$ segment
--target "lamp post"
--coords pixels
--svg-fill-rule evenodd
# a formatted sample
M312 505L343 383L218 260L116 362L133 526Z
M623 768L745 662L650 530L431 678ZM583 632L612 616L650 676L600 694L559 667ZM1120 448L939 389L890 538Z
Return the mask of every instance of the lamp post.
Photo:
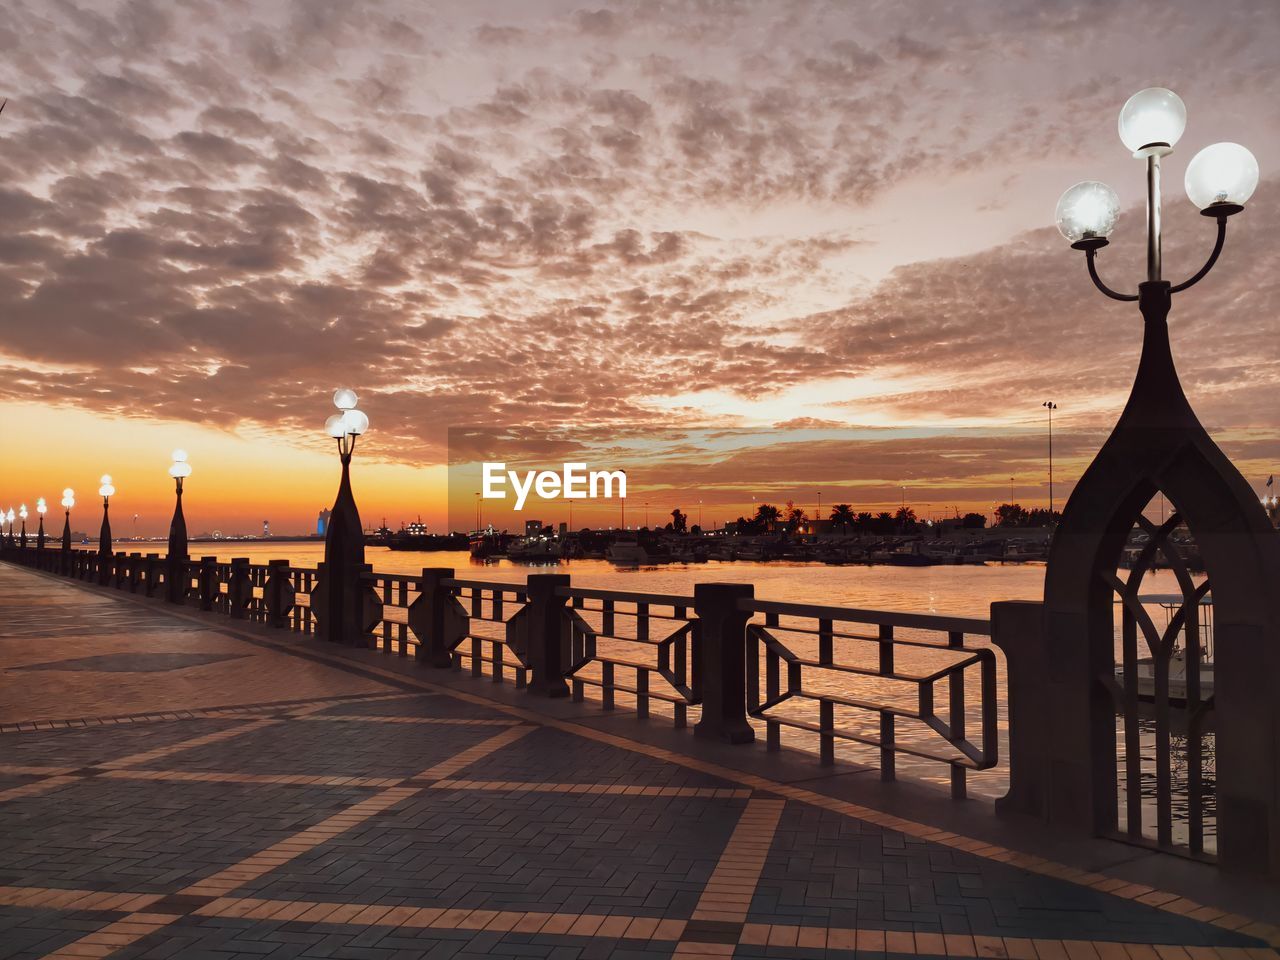
M70 560L71 540L71 534L69 518L71 510L75 504L73 488L64 488L61 504L64 509L64 528L61 541L62 561L63 574L67 573Z
M368 416L356 408L358 397L352 389L340 388L333 394L333 403L339 412L329 417L325 424L326 433L336 441L341 465L340 487L332 509L325 540L325 574L321 582L322 593L320 631L326 640L356 644L361 630L358 620L361 593L360 570L364 563L364 538L362 526L350 484L350 465L357 439L369 426Z
M186 598L188 578L186 568L189 557L187 531L182 502L184 480L191 475L192 469L185 450L175 449L172 453L172 463L168 471L175 484L175 507L170 527L166 560L166 598L170 603L182 604Z
M1053 412L1058 408L1055 402L1047 401L1041 404L1048 412L1048 443L1049 465L1049 521L1053 523L1054 503L1053 478L1053 459L1052 422Z
M102 586L109 582L112 553L111 532L109 520L109 499L115 492L110 474L104 474L100 479L99 495L103 497L103 518L100 532L99 551L99 582Z
M47 511L47 504L45 498L41 497L37 499L36 508L39 518L39 522L37 538L37 550L43 550L45 546L46 536L44 526L44 516Z
M8 546L13 547L15 542L13 532L13 526L16 514L11 506L5 516L9 524L8 539Z
M1186 110L1176 93L1153 87L1131 96L1119 114L1119 134L1125 145L1146 167L1147 275L1134 294L1111 289L1098 275L1096 258L1114 228L1120 207L1114 191L1097 181L1080 182L1063 193L1055 213L1058 227L1074 249L1084 252L1086 269L1097 290L1115 301L1136 302L1143 320L1142 349L1131 391L1112 432L1073 488L1049 550L1039 637L1024 649L1025 662L1053 664L1052 677L1029 671L1011 681L1009 703L1025 705L1011 712L1010 729L1024 733L1043 719L1041 730L1010 744L1013 767L1023 772L1001 804L1003 810L1033 813L1085 837L1124 831L1133 839L1173 848L1174 791L1185 795L1186 849L1193 857L1204 852L1205 814L1201 744L1202 721L1211 716L1215 735L1214 782L1217 852L1221 866L1280 875L1280 845L1259 843L1258 837L1280 837L1280 755L1280 702L1271 694L1280 682L1280 662L1270 655L1280 643L1280 612L1273 589L1280 576L1280 544L1252 488L1201 425L1177 376L1167 324L1173 296L1200 282L1214 266L1223 248L1228 219L1241 212L1258 184L1258 163L1236 143L1216 143L1198 152L1185 171L1185 191L1202 215L1216 221L1216 241L1203 266L1180 284L1163 279L1161 251L1161 162L1183 136ZM1175 767L1169 704L1172 642L1140 613L1142 580L1162 555L1176 571L1187 569L1174 524L1184 522L1200 554L1207 577L1198 583L1180 573L1177 635L1183 635L1185 750ZM1214 694L1202 698L1200 606L1210 588L1214 606ZM1138 663L1151 663L1154 691L1154 751L1146 746L1137 708ZM1117 574L1125 543L1136 524L1150 537L1122 580ZM1166 492L1176 513L1158 527L1144 511ZM1145 800L1146 763L1154 754L1155 826ZM1126 802L1124 828L1119 823L1120 789L1131 799L1144 792L1144 804ZM1117 650L1115 620L1119 617L1124 641ZM1124 713L1123 738L1117 730L1117 712ZM1123 761L1124 778L1117 782L1118 759Z
M20 505L19 514L21 521L21 531L19 544L22 549L26 549L27 537L25 527L25 521L29 514L25 503Z

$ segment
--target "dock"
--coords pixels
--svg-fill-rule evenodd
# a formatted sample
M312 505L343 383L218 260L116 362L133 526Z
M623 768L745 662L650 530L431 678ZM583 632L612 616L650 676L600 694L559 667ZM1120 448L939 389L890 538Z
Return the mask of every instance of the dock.
M693 738L692 731L621 708L604 712L572 699L542 700L470 673L424 669L416 660L354 647L0 563L0 958L111 958L712 957L1260 958L1278 956L1280 901L1275 885L1116 842L1062 837L1042 823L995 817L985 800L958 801L916 783L882 781L868 768Z

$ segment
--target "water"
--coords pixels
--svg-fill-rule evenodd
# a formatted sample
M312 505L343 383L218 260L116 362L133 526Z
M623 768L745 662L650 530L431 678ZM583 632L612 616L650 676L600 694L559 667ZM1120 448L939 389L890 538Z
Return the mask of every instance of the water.
M695 582L746 582L755 584L755 596L764 599L987 619L992 601L1017 599L1036 600L1043 595L1044 564L1038 563L918 567L871 566L749 561L713 561L697 564L671 564L647 567L618 567L604 560L575 560L547 566L511 563L507 561L474 562L466 551L430 552L400 552L381 547L367 547L365 560L378 572L418 575L423 567L452 567L461 578L507 582L524 580L530 573L555 572L571 575L574 585L630 591L692 595ZM294 543L223 542L191 544L191 556L216 555L221 561L244 556L257 563L286 558L296 565L314 567L323 559L323 545L319 540ZM1172 576L1165 587L1156 585L1158 578L1151 580L1151 590L1174 590Z

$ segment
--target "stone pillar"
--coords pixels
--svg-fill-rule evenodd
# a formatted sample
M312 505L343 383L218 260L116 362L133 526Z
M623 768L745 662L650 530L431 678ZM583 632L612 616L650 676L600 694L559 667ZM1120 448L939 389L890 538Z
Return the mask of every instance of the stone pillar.
M469 618L450 588L443 582L454 578L455 571L451 568L424 568L421 573L421 589L418 597L410 606L408 613L409 627L418 640L416 656L419 661L441 669L452 667L453 650L467 633Z
M695 585L695 611L697 618L697 642L696 657L700 668L702 712L694 731L696 736L720 740L730 743L748 743L754 741L755 735L746 718L746 643L745 628L751 614L738 609L738 601L752 599L755 589L751 584L706 583Z
M568 697L570 690L563 673L568 666L563 655L566 644L565 606L567 598L556 594L560 588L570 586L570 576L561 574L534 574L527 577L527 655L531 669L529 691L536 695L551 698Z

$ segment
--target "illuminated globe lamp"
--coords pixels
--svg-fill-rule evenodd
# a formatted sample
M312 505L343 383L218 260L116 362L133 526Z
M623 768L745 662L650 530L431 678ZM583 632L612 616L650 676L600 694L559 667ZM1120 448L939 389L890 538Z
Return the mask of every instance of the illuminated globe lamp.
M1280 795L1280 701L1264 692L1280 688L1280 609L1273 586L1280 578L1280 537L1251 486L1200 423L1176 372L1168 322L1173 296L1204 280L1222 253L1228 220L1243 211L1258 184L1258 162L1237 143L1214 143L1196 153L1185 171L1185 193L1202 215L1216 221L1216 241L1201 268L1180 283L1163 278L1160 163L1179 145L1187 128L1187 109L1175 92L1151 87L1129 98L1118 116L1118 132L1126 150L1145 166L1147 272L1134 293L1110 288L1099 276L1095 260L1112 236L1120 207L1112 189L1095 181L1078 182L1063 194L1056 211L1057 226L1072 247L1084 253L1091 282L1109 299L1137 303L1142 322L1142 350L1128 399L1110 435L1077 483L1051 539L1037 636L1023 655L1054 665L1055 678L1078 678L1078 682L1011 674L1009 702L1025 704L1009 721L1019 740L1009 750L1025 758L1021 780L1002 801L1004 811L1031 814L1082 836L1126 835L1130 840L1199 857L1206 852L1206 831L1216 829L1217 859L1223 867L1280 877L1280 844L1258 844L1258 836L1280 837L1280 806L1266 801ZM1178 572L1178 626L1162 640L1142 611L1140 592L1158 560ZM1169 755L1171 709L1217 733L1213 795L1216 823L1209 827L1200 736L1187 734L1183 768L1175 775ZM1156 807L1119 801L1142 791L1145 763L1137 709L1139 664L1149 664L1154 699ZM1211 595L1215 628L1213 674L1202 670L1201 605ZM1188 530L1207 576L1191 579L1178 535ZM1120 577L1123 548L1135 526L1147 534L1144 547ZM1144 512L1158 493L1174 504L1175 513L1158 523ZM1178 682L1186 694L1170 706L1170 648L1179 650ZM1187 785L1178 802L1181 835L1174 839L1173 777ZM1039 717L1070 718L1035 730Z
M101 527L98 553L99 557L99 584L107 585L110 577L112 554L111 530L109 520L109 498L115 494L116 490L112 483L112 477L108 474L104 474L100 479L100 485L98 493L103 499L103 518Z
M175 507L170 527L166 563L166 598L169 602L181 604L185 602L188 584L186 566L189 559L188 537L183 507L184 480L192 474L187 452L180 448L172 452L172 463L168 470L169 475L175 482Z
M5 515L9 525L8 538L8 542L10 547L14 546L13 525L16 517L14 509L10 507Z
M44 497L39 497L36 502L36 508L39 519L39 523L37 537L37 550L43 550L45 546L46 536L44 526L44 517L47 511L47 503Z
M29 515L27 507L24 503L20 505L19 514L18 514L21 521L20 547L25 550L27 543L27 537L25 527L25 521Z
M69 519L71 509L75 506L74 491L72 488L64 488L61 501L61 505L64 509L64 530L62 535L61 548L65 555L71 550L71 533Z
M357 408L358 396L349 388L340 388L333 393L333 403L338 412L329 416L325 423L325 431L337 444L341 467L340 485L326 529L324 572L319 585L321 603L313 605L317 611L319 635L328 640L352 644L360 643L362 627L359 623L361 600L360 572L364 566L364 533L350 483L350 464L357 440L369 427L369 418Z

